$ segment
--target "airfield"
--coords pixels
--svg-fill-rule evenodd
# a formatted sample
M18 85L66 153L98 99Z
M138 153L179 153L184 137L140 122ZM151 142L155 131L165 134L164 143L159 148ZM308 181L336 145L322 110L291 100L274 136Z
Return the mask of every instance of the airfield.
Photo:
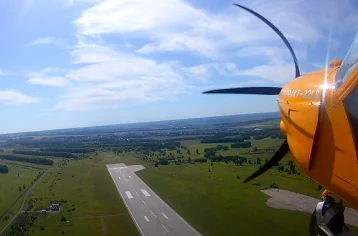
M178 235L195 236L201 235L182 218L150 189L147 185L138 178L134 172L145 168L139 165L131 166L127 166L124 164L112 164L107 166L113 180L133 220L136 224L141 235L145 236Z
M284 203L294 201L291 195L276 196L271 197L262 192L274 188L277 193L283 190L313 198L317 202L321 194L317 189L317 184L311 181L294 166L289 154L277 165L251 183L244 184L243 180L255 171L268 160L283 141L279 127L278 113L267 113L148 123L49 131L4 135L0 136L0 165L8 166L9 172L0 174L1 197L0 195L0 231L9 225L0 236L25 235L37 236L56 235L80 235L100 236L119 235L201 235L210 236L233 235L298 235L306 235L311 209L304 210L287 208ZM60 213L52 214L41 214L41 210L49 207L53 203L61 203ZM38 182L35 181L41 173L47 173ZM353 233L358 234L357 227L351 226ZM305 200L296 203L301 207Z

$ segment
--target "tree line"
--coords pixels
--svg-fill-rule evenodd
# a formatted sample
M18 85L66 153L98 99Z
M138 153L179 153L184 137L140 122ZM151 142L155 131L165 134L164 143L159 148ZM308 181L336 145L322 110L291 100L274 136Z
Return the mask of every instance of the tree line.
M205 138L200 140L201 143L231 143L244 142L244 140L250 139L250 136L231 137L224 137L220 136L218 137L214 136L214 137Z
M37 164L48 165L52 166L53 164L53 160L44 158L36 157L27 157L15 155L9 154L5 155L1 154L3 155L0 155L0 159L3 159L13 161L25 162L30 163Z
M68 153L91 153L96 151L96 149L94 148L67 148L53 147L51 148L40 148L40 151L45 152L51 152Z
M0 173L3 174L7 174L9 171L8 166L4 165L0 165Z
M56 157L73 158L77 158L77 156L69 152L56 152L44 151L26 150L15 150L17 149L13 150L13 153L18 154L28 155L39 156L52 156Z

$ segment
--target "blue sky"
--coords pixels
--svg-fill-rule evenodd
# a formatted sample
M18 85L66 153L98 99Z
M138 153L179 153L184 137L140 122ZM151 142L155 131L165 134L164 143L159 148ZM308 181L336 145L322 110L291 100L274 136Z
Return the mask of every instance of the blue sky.
M0 43L0 133L133 122L272 111L277 111L277 96L201 95L202 90L235 86L282 86L294 77L294 67L288 51L275 33L255 17L232 5L233 1L219 0L208 1L204 0L130 0L18 0L20 1L0 1L0 31L2 35ZM301 71L308 72L325 66L328 39L331 31L331 42L329 50L329 59L343 58L357 30L358 23L357 4L352 1L319 0L315 1L273 0L269 2L262 0L246 0L237 2L257 11L273 22L288 38L297 54Z

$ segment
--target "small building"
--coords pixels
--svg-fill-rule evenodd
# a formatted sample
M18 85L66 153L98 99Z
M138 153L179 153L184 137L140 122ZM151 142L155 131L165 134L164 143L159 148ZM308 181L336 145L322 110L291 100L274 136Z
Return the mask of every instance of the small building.
M60 209L60 205L58 204L51 204L51 208L50 206L51 211L59 211Z

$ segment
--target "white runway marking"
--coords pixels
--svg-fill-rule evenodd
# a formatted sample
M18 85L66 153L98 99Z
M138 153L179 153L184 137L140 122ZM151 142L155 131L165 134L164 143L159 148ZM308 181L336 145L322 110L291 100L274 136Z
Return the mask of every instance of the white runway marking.
M142 200L140 201L142 201L144 205L148 205Z
M151 209L150 211L155 218L156 216Z
M128 177L131 178L131 176Z
M147 216L144 216L145 220L148 222L149 222L149 218L148 220Z
M163 213L161 214L165 217L164 218L168 219L168 217Z
M133 198L132 194L129 192L131 191L127 191L125 192L128 198L131 199Z
M117 177L120 179L121 179L121 177Z
M163 224L161 223L162 226L167 233L169 233L169 232Z
M148 197L149 196L151 195L144 189L141 190L144 195Z
M136 190L135 192L138 197L139 195L137 191Z

